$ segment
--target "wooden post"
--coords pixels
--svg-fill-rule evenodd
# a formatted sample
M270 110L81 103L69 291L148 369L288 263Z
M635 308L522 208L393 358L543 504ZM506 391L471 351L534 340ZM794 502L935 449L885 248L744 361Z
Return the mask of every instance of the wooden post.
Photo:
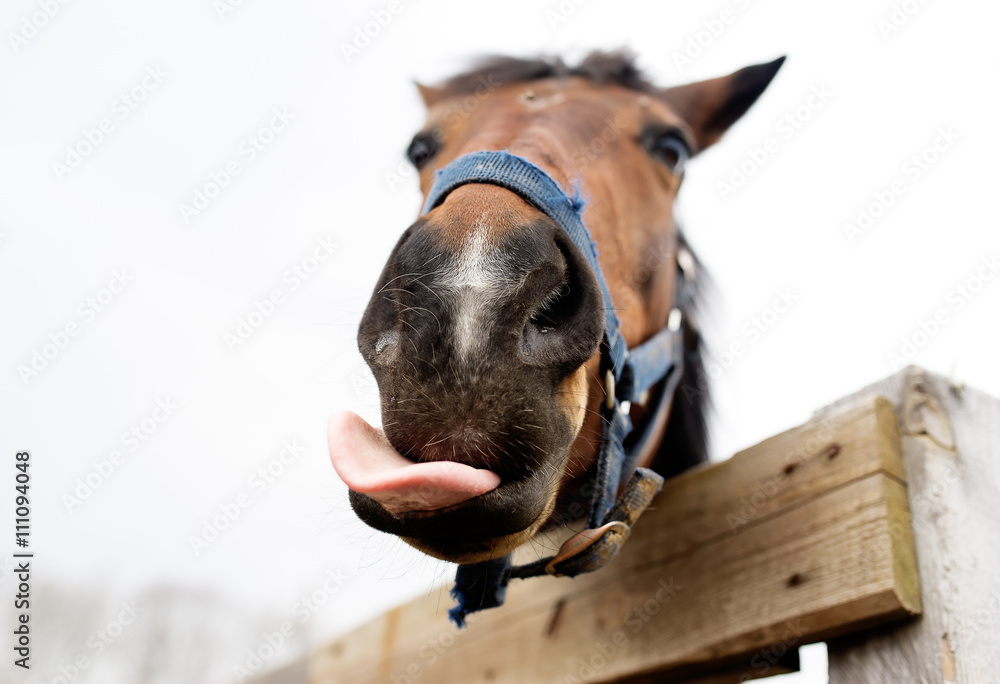
M604 570L574 579L544 577L511 583L505 607L471 615L469 629L458 631L446 621L445 610L452 604L444 586L386 614L318 651L310 664L310 684L386 682L537 683L678 681L697 677L706 682L737 682L796 669L798 646L917 615L921 609L920 596L897 413L921 417L929 431L941 429L932 412L897 402L911 396L898 391L924 373L910 369L820 412L805 425L769 439L721 463L708 465L671 480L638 524L620 556ZM911 681L862 677L845 681Z
M954 385L943 378L912 367L864 390L862 394L887 396L895 404L908 483L919 570L924 599L924 614L920 619L901 626L846 637L829 642L830 684L849 684L873 682L952 682L974 684L1000 681L1000 401L975 390Z

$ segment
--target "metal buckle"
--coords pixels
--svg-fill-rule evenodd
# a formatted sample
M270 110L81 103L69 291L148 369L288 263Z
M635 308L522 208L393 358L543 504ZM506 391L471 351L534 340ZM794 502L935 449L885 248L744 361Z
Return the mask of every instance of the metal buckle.
M683 317L683 313L680 309L675 307L669 312L667 327L671 332L675 332L680 329Z
M591 528L583 530L570 538L560 547L559 551L545 567L545 572L550 575L559 576L559 573L555 566L582 553L599 541L607 532L616 531L625 535L626 540L632 531L629 525L621 521L611 521L597 528Z

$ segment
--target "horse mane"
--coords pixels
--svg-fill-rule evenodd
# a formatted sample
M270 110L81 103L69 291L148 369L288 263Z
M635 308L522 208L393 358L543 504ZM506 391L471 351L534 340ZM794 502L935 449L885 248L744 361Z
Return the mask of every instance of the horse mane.
M470 69L449 78L437 86L443 96L448 97L473 93L482 86L483 79L501 84L533 81L548 78L577 76L586 78L598 84L612 83L641 92L651 92L657 89L635 64L635 55L628 50L621 49L612 51L592 51L577 65L569 66L558 56L542 56L535 58L521 58L499 55L491 55L478 59Z
M657 471L668 477L708 460L707 414L711 406L704 369L704 345L698 322L698 309L704 296L704 286L708 283L705 271L681 231L677 228L677 244L690 252L695 260L695 277L691 294L680 306L685 324L685 366L662 443L653 464ZM471 68L449 78L436 86L443 98L470 94L482 87L483 81L502 84L533 81L548 78L577 76L586 78L598 84L612 83L638 92L651 93L658 89L635 64L635 54L625 49L610 51L592 51L575 66L569 66L559 57L522 58L498 55L487 56L477 60Z
M700 327L698 314L706 294L705 289L712 284L704 267L690 246L681 229L676 227L677 248L688 250L695 262L693 281L688 284L690 294L679 303L684 323L684 345L685 349L683 375L674 397L671 413L662 442L652 465L655 470L666 477L670 477L708 459L709 436L707 426L707 417L712 405L704 367L704 343Z

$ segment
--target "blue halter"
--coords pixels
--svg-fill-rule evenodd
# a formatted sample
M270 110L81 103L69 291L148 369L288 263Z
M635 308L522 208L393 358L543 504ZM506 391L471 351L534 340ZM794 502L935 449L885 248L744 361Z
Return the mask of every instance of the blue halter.
M567 541L555 556L513 568L510 555L494 560L459 566L452 594L459 604L448 612L455 624L463 627L467 613L502 605L509 578L543 575L572 576L598 569L611 560L627 539L632 525L659 490L664 478L647 468L635 468L635 461L649 443L652 430L634 436L628 412L631 402L641 401L658 382L666 380L652 413L668 412L683 369L683 339L680 310L672 311L668 325L644 343L629 350L620 332L620 323L597 256L597 248L580 216L584 203L577 192L570 198L548 173L523 158L504 151L482 151L464 155L439 170L423 208L422 215L437 207L452 190L469 183L486 183L510 189L558 223L586 258L603 293L605 316L601 366L607 398L602 408L604 427L587 522L588 528ZM623 442L631 437L633 444L628 450Z

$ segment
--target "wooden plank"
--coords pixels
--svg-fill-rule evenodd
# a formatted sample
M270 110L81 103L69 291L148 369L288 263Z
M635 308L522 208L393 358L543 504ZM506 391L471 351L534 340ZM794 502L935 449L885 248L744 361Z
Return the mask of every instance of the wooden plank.
M798 672L800 668L798 648L790 648L781 656L774 654L754 667L745 659L734 661L729 667L722 664L712 668L712 674L690 677L684 677L676 672L667 675L658 673L621 678L616 684L661 684L668 682L679 684L729 684L740 683L778 675Z
M604 570L574 579L544 577L512 583L505 607L472 616L469 629L458 632L446 622L445 612L451 602L442 590L393 610L318 652L310 665L310 684L385 682L566 682L677 681L720 668L729 669L733 681L776 672L799 645L920 612L920 600L912 548L898 528L908 520L905 479L893 406L883 398L875 398L825 415L740 453L728 461L710 465L670 481L637 526L619 558Z
M882 394L892 397L896 404L913 518L903 531L913 530L925 603L923 618L896 629L876 631L832 641L829 645L830 684L859 684L863 682L953 682L969 684L1000 681L1000 527L1000 400L961 386L914 366L863 391L867 395Z

